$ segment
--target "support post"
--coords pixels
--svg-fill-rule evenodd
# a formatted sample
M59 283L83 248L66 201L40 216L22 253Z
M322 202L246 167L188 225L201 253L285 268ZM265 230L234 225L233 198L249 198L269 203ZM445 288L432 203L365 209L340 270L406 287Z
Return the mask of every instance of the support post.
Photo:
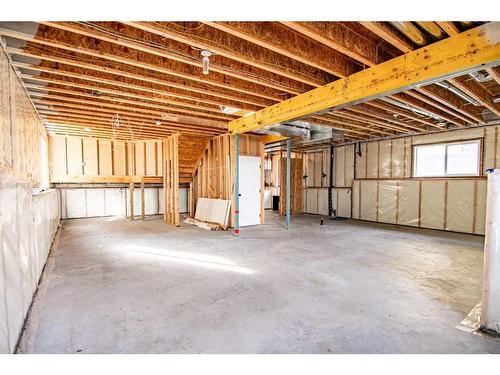
M237 133L234 137L235 145L235 181L234 192L235 196L234 197L235 213L234 234L239 236L239 136Z
M288 230L290 227L290 205L291 183L291 141L289 138L287 141L287 150L286 173L286 226Z
M140 184L141 192L141 219L144 220L145 220L145 188L144 177L142 177L141 180L141 186Z
M481 329L500 335L500 224L500 169L488 170L488 177L486 219L485 234L484 257L483 287L480 326Z
M129 187L130 193L129 191L130 199L130 220L133 221L134 219L134 182L131 181L129 185Z

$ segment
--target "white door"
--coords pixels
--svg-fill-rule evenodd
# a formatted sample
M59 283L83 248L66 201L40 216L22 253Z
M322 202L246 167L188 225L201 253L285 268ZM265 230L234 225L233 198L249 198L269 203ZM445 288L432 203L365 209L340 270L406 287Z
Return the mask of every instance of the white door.
M261 200L261 196L260 192L261 186L261 157L243 156L239 156L239 223L240 227L260 224Z

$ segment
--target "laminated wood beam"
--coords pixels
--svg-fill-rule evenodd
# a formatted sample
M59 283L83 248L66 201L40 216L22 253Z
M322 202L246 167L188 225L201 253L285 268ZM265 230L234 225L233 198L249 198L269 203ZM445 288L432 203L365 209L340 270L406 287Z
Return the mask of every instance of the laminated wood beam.
M294 60L271 51L228 34L207 26L203 26L195 30L184 27L181 23L165 22L161 23L141 22L123 22L123 23L153 34L159 35L165 38L172 39L185 44L201 49L208 50L218 55L285 77L310 86L315 86L323 84L331 80L327 74L322 74L322 72ZM249 57L248 51L251 51L251 59Z
M233 134L238 134L262 128L269 125L302 117L327 110L335 109L389 95L436 81L454 77L474 69L498 64L500 60L500 46L498 38L500 31L500 23L488 23L455 36L451 37L356 73L346 78L331 83L292 98L262 110L254 114L240 119L234 120L229 123L229 131Z
M405 53L413 51L413 47L409 44L405 42L400 38L396 37L394 32L390 30L390 26L379 22L361 22L361 24L369 29L380 37L382 38ZM463 108L458 109L457 102L457 98L453 99L450 99L448 94L440 95L436 98L436 94L432 92L432 85L420 91L426 95L469 117L472 116L470 112ZM452 22L438 22L439 26L451 36L460 34L459 33L458 29L454 26ZM484 123L484 120L473 116L474 121L480 124ZM459 114L447 112L454 116L463 119L463 117ZM454 122L456 125L461 126L460 123ZM430 104L436 106L435 102ZM469 120L465 120L465 122L470 122ZM408 92L411 96L413 93Z
M207 25L240 38L257 45L313 67L324 71L341 78L360 70L360 67L356 65L345 55L330 49L321 44L318 44L302 35L286 29L284 26L274 22L205 22Z
M345 53L348 53L349 49L356 49L361 52L350 56L369 66L373 66L377 63L390 59L388 54L381 54L377 44L367 38L363 38L353 32L349 36L349 29L344 26L344 31L341 24L325 22L285 22L286 25L322 43L341 50ZM446 93L428 93L427 90L423 90L425 95L429 96L441 103L452 108L465 115L473 118L475 123L483 123L482 119L469 113L466 109L459 107L456 102L456 98L452 98ZM433 22L421 22L418 24L425 24L425 27L430 30L435 37L442 37L443 31ZM375 23L372 29L376 29L378 35L383 37L389 26ZM463 117L441 107L437 107L453 115L457 116L467 122L471 122ZM390 42L399 44L403 41L393 37ZM339 46L337 40L344 41L344 44ZM403 49L408 51L409 45ZM350 45L346 48L349 41ZM412 95L410 90L408 94Z

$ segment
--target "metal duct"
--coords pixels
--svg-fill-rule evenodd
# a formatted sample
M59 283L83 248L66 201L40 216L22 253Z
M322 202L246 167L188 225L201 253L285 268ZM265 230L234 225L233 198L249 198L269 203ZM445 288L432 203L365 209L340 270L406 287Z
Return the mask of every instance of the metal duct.
M457 96L470 103L474 105L475 106L480 106L480 104L471 97L462 91L451 85L447 83L443 82L436 82L435 84L443 88L444 88L453 93Z
M390 98L385 97L379 99L388 103L396 106L400 108L405 109L423 116L432 118L438 120L442 121L444 120L440 117L427 111L416 108L411 106L404 103L402 103Z
M491 81L493 78L492 76L487 73L483 73L479 71L469 73L469 75L475 80L480 83L485 82Z
M258 133L265 134L273 134L285 136L292 138L294 140L294 144L299 144L304 145L306 144L330 142L334 140L342 140L344 136L343 132L324 126L303 121L294 121L272 125L265 128Z

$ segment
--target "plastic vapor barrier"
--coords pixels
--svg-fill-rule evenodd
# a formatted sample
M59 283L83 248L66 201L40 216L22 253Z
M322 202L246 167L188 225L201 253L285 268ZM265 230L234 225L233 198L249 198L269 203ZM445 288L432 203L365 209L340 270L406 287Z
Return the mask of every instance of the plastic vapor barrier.
M352 194L352 218L357 219L377 222L476 234L484 234L486 202L486 179L431 179L427 180L354 180Z
M130 213L130 193L128 188L60 188L61 200L61 207L62 219L116 216L128 216ZM144 188L145 215L154 215L163 214L163 188ZM179 207L180 213L184 213L188 211L188 188L179 188ZM134 215L141 215L141 191L137 187L134 191Z
M31 184L9 183L0 185L0 317L0 353L12 353L18 340L24 320L30 305L50 249L53 238L59 224L60 217L59 194L54 189L32 197Z

